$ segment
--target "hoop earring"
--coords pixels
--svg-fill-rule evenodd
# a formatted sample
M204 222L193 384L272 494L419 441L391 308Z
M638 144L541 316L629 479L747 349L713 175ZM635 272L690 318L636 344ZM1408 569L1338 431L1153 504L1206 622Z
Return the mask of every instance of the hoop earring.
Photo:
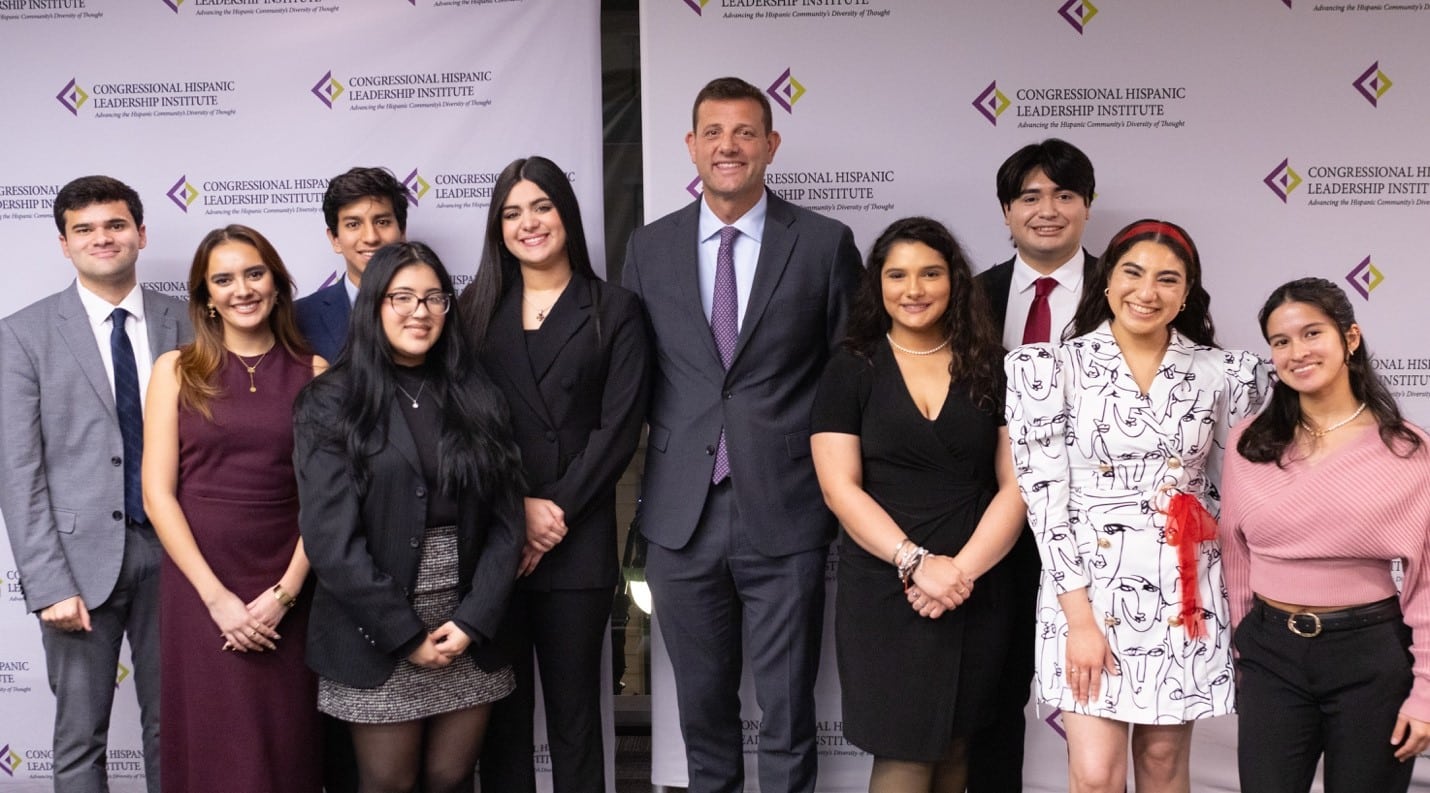
M1110 288L1104 288L1103 292L1105 297L1109 297Z

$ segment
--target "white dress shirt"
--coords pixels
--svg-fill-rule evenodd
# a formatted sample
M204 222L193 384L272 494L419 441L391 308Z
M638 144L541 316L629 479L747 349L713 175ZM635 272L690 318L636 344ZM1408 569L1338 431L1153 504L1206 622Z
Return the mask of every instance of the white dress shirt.
M148 335L141 288L137 284L116 306L88 290L83 284L77 283L77 292L90 323L106 373L112 397L114 392L114 369L111 345L112 322L111 314L116 307L125 309L129 315L126 320L125 328L135 355L141 403L141 409L147 402L147 384L152 371L153 361Z
M698 263L700 294L703 308L707 321L711 316L720 230L728 224L741 231L734 241L734 264L738 307L737 316L738 326L742 325L761 248L762 236L768 208L768 195L763 192L757 204L733 223L726 224L716 216L705 201L701 199L698 232Z
M1063 332L1074 316L1082 291L1084 253L1080 248L1073 258L1048 275L1057 281L1057 285L1048 297L1051 320L1050 342L1056 343L1060 340ZM1009 351L1021 345L1029 311L1035 295L1035 281L1044 275L1027 264L1019 254L1014 260L1003 333L1003 344Z

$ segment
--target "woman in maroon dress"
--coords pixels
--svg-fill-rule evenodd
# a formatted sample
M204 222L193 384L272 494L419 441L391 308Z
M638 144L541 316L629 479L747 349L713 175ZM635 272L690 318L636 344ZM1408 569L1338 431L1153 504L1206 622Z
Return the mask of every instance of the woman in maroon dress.
M321 786L315 676L305 666L304 651L308 604L302 589L310 567L297 532L298 501L292 463L292 404L297 392L327 363L307 353L293 318L292 282L278 254L261 234L242 225L212 230L198 246L189 275L190 314L196 341L156 359L147 394L143 478L145 506L167 555L161 572L161 639L163 670L161 689L161 781L165 792L228 791L315 793Z

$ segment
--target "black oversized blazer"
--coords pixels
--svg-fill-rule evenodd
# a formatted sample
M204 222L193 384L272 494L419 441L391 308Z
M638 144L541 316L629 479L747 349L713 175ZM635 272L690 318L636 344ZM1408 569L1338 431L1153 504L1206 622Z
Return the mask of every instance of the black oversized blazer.
M299 527L316 579L308 636L307 662L321 676L355 687L374 687L386 681L406 648L426 630L408 599L416 582L426 518L428 491L414 439L395 399L390 409L387 432L377 452L367 459L371 481L361 496L348 470L346 450L333 442L320 440L311 427L337 427L341 399L349 392L339 382L308 392L296 420L294 463L300 500ZM478 632L469 651L481 667L491 669L510 662L490 639L496 636L513 584L525 532L519 494L481 494L473 488L459 497L458 550L460 601L453 619ZM342 377L335 371L320 377Z
M509 402L514 433L521 452L530 496L549 499L564 510L568 534L519 585L540 590L614 587L618 580L615 486L636 450L647 403L649 380L649 342L637 297L621 287L575 274L539 329L528 338L522 326L522 295L519 281L506 291L490 323L481 360Z

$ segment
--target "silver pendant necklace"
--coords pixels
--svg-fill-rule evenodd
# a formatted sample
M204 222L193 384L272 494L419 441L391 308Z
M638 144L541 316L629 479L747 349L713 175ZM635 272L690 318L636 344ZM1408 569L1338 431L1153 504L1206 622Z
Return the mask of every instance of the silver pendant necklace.
M426 382L425 377L421 382L415 395L407 391L401 384L395 383L396 388L411 402L411 407L415 409L420 408L419 399L425 388Z

